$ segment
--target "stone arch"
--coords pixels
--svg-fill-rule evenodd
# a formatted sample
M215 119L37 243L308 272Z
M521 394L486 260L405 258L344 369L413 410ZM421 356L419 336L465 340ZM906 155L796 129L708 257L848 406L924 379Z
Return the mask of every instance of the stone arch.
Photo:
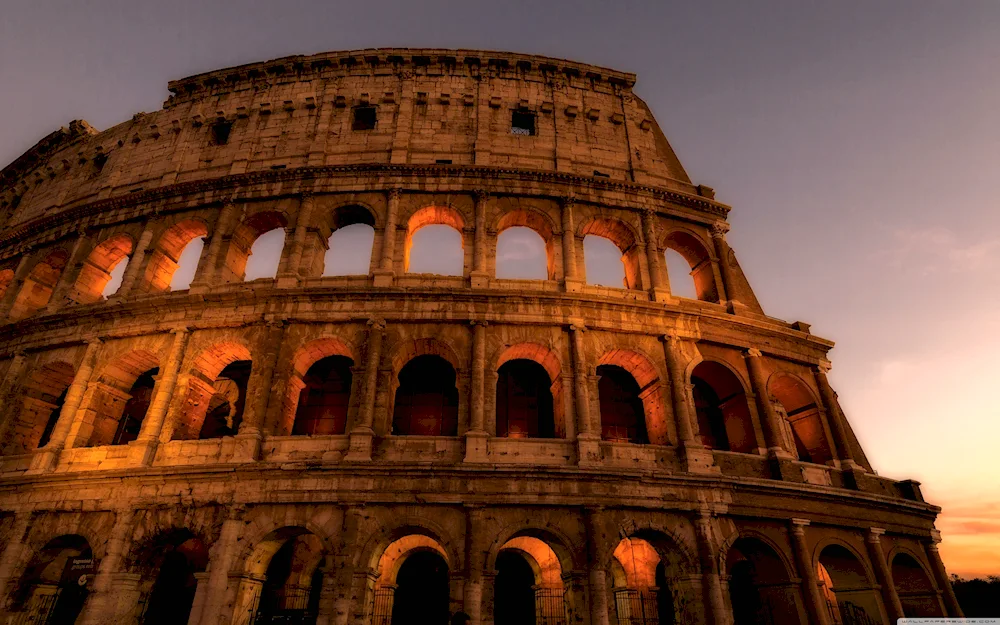
M286 211L270 208L263 208L250 214L235 228L226 251L221 274L222 283L241 282L245 279L247 264L254 244L258 238L267 233L279 229L284 229L288 226L289 218ZM275 262L275 273L280 272L284 259L282 258Z
M914 552L901 547L895 547L888 555L891 579L901 603L904 617L927 617L944 616L937 589L931 572L919 556Z
M529 518L508 524L499 531L487 550L484 565L485 572L495 570L496 560L499 553L508 542L519 537L531 537L542 541L554 552L559 562L559 566L564 573L585 568L585 555L578 550L571 547L574 543L562 529L550 524L541 524L534 522Z
M34 551L15 588L11 590L8 603L8 611L22 616L25 622L41 621L45 619L59 619L55 622L74 622L82 611L93 588L94 552L89 539L78 533L68 533L49 539Z
M772 541L758 533L742 532L719 557L722 561L720 569L727 576L731 606L737 622L755 622L755 619L764 618L779 625L798 625L802 600L799 584L792 584L793 571L785 555Z
M14 300L9 316L11 321L19 320L32 315L42 309L49 304L54 291L69 259L68 253L63 248L57 248L47 253L43 259L37 262L28 274Z
M534 231L541 239L545 248L547 280L556 280L556 250L555 225L547 214L539 211L527 208L518 208L500 213L493 223L493 229L497 234L496 244L499 246L500 237L508 228L521 227ZM499 274L499 260L494 249L494 275Z
M89 446L125 444L136 438L153 396L153 381L161 361L158 355L145 348L123 349L116 356L109 358L97 376L97 383L88 388L82 403L86 408L84 417L74 442Z
M624 287L628 289L643 289L642 272L640 266L640 258L642 254L641 238L634 228L619 218L595 216L583 223L578 233L582 238L591 235L608 239L616 245L622 254L621 260L624 266L625 280Z
M498 374L497 388L493 392L500 393L499 387L502 382L500 372L504 365L518 360L527 361L535 364L543 370L548 376L548 383L547 388L550 395L553 426L553 437L562 438L566 436L567 428L563 397L564 389L561 364L557 355L551 348L539 343L529 342L523 342L505 346L502 352L496 356L494 369ZM496 403L497 415L497 427L500 428L500 398L498 394ZM539 406L540 411L548 408Z
M669 443L668 427L664 411L663 384L660 372L649 356L635 348L612 348L603 353L597 360L596 367L615 366L628 373L634 380L638 388L637 397L641 402L645 441L654 444L664 445ZM602 419L602 438L605 427L604 419ZM615 439L615 435L608 438Z
M434 540L444 551L449 565L462 562L462 555L459 542L447 530L443 524L431 518L405 512L402 516L385 519L357 543L362 547L357 551L358 565L369 570L376 570L378 563L387 546L400 538L412 534L424 535Z
M771 375L767 383L767 392L782 417L782 424L785 429L784 434L788 448L795 449L800 460L822 464L834 459L820 406L820 400L810 387L797 376L787 372L780 371Z
M680 254L691 268L690 276L694 283L695 291L699 300L713 302L720 302L710 248L701 237L688 229L675 227L664 232L660 242L659 248L665 250L672 250ZM670 276L672 285L675 277Z
M199 217L188 217L177 221L162 232L154 245L150 248L147 266L140 288L143 292L152 293L164 292L169 290L174 276L180 267L181 256L189 244L197 238L205 238L208 234L208 227L206 221Z
M376 229L381 227L378 214L370 207L364 204L356 202L349 202L337 205L325 213L321 231L325 247L327 251L322 261L322 267L318 275L325 276L352 275L365 275L371 272L373 262L376 257L374 250ZM330 255L335 253L338 246L338 240L343 241L345 237L352 237L359 241L361 236L372 239L368 254L368 260L362 272L360 262L357 271L339 272L331 272Z
M814 565L817 570L821 592L843 623L844 614L857 615L860 611L877 622L882 622L882 611L881 600L875 588L874 576L867 558L851 544L836 537L829 537L818 542L814 550Z
M457 370L448 360L437 354L420 354L408 361L399 371L393 381L392 424L391 433L396 435L457 436L459 427L459 395Z
M71 302L81 304L88 304L100 301L104 298L103 292L112 278L112 271L122 262L129 262L128 257L132 254L135 242L128 233L117 233L106 238L94 248L83 263L69 296Z
M231 435L238 429L246 399L249 366L239 366L239 371L228 371L234 364L252 362L252 354L248 343L240 337L231 337L216 342L201 350L192 358L179 387L184 389L183 393L178 393L178 398L183 397L161 435L161 440L195 440L201 438L214 438L227 432ZM221 419L227 421L227 429L220 429L210 426L206 432L206 426L209 419Z
M436 355L447 361L456 371L460 371L463 360L459 358L457 351L448 343L435 338L425 337L410 340L399 343L393 351L390 361L393 375L397 376L402 368L415 357L423 355Z
M419 209L412 213L407 222L407 229L404 247L403 272L410 272L410 261L414 237L418 231L427 226L434 225L446 225L458 231L463 248L463 269L461 275L465 275L464 264L464 239L462 235L465 227L465 221L461 213L456 209L447 205L431 205Z
M725 571L731 550L737 542L744 540L755 541L761 543L773 552L780 561L786 576L789 580L796 577L796 567L791 557L782 546L765 533L751 528L740 528L727 537L720 546L717 558L720 571Z
M207 568L209 561L209 551L204 541L189 530L182 528L172 528L154 534L133 548L124 563L124 570L139 575L137 603L143 606L143 623L154 625L163 625L186 622L192 610L197 584L196 573L203 573Z
M701 443L711 448L749 454L757 448L757 440L750 407L748 386L738 371L723 360L701 358L689 368L688 379L693 387L692 396Z
M76 369L71 363L63 360L55 360L38 366L23 379L19 392L19 399L4 436L2 451L2 455L23 454L46 445L59 417L68 389L74 378Z
M286 386L285 401L276 431L281 434L296 433L302 398L310 389L312 385L308 377L313 368L328 359L343 359L336 368L346 385L343 409L343 428L338 424L333 433L343 434L342 429L346 427L348 409L354 398L356 382L353 369L356 363L355 350L351 344L340 337L332 336L324 336L307 342L298 348L292 356L291 369Z

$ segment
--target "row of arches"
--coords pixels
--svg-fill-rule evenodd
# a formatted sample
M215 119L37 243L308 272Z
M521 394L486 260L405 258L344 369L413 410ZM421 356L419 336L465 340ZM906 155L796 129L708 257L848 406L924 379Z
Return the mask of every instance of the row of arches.
M704 620L703 568L675 537L655 530L636 530L619 539L607 560L587 562L587 556L554 532L534 528L518 530L495 541L480 571L466 571L457 554L430 529L412 525L390 532L357 561L333 552L319 535L304 526L284 526L269 532L245 550L245 557L227 572L232 595L225 609L227 622L243 625L309 624L333 610L335 597L356 597L350 609L356 621L376 625L403 625L447 622L450 614L463 610L497 625L565 625L588 620L598 591L606 595L609 621L618 625L670 625ZM205 596L211 552L208 545L188 530L172 529L140 544L120 565L137 583L111 589L135 603L131 621L143 625L214 622L214 616L198 612L219 602ZM719 576L723 592L723 607L735 625L797 625L809 621L803 587L785 551L763 535L739 535L720 556ZM90 545L81 535L63 535L49 541L30 559L7 600L8 612L37 623L73 625L87 608L94 590L95 557ZM865 557L844 543L828 542L812 558L826 622L832 625L886 624L884 600ZM945 616L945 610L931 574L917 556L907 550L896 550L887 558L892 584L906 617ZM583 569L607 571L602 577L580 576ZM476 584L481 590L471 595L461 591L464 584Z
M29 267L0 266L0 300L4 300L8 319L19 320L43 310L70 304L91 304L118 294L147 294L188 289L193 282L215 284L274 278L281 274L308 277L370 275L385 262L374 250L378 234L384 238L384 224L377 223L375 213L364 205L345 205L332 210L321 234L299 236L286 210L257 210L230 226L233 215L224 213L217 218L218 244L209 245L209 223L200 217L176 219L157 235L149 228L138 241L129 231L112 232L94 245L84 234L72 250L57 248L34 260ZM581 275L573 275L557 244L557 230L546 215L522 208L504 214L496 223L496 237L489 239L490 250L484 250L484 268L466 250L466 223L459 211L448 206L428 206L415 211L406 222L401 264L405 273L468 276L471 268L501 278L536 280L572 279L625 289L650 289L656 281L653 275L663 273L675 296L718 302L720 298L710 247L694 231L675 229L660 237L655 247L660 260L647 262L641 236L623 221L608 217L593 217L578 230Z
M73 447L126 444L137 439L155 396L162 362L154 351L136 349L110 353L105 364L98 369L80 405L80 416L63 414L68 392L77 370L66 361L49 362L25 374L2 438L4 455L24 453L46 446L60 418L76 419ZM346 435L363 398L353 349L340 339L329 337L307 341L293 354L287 371L276 386L279 405L269 412L271 421L257 425L276 435ZM226 339L200 347L188 356L168 403L160 441L212 439L238 434L245 417L255 364L248 346L240 340ZM520 343L505 348L496 361L489 435L508 438L550 439L569 438L577 429L560 359L550 348L536 343ZM458 373L459 360L450 347L433 339L404 342L387 361L393 366L387 380L384 433L399 436L456 436L464 432L461 395L468 392ZM597 358L593 388L600 438L621 443L668 445L676 442L665 414L665 382L654 364L639 352L614 348ZM712 449L741 453L756 453L765 446L745 382L731 366L718 359L700 360L688 373L692 417L700 444ZM766 387L783 424L784 447L806 462L824 464L834 458L819 399L801 378L780 370L771 376Z

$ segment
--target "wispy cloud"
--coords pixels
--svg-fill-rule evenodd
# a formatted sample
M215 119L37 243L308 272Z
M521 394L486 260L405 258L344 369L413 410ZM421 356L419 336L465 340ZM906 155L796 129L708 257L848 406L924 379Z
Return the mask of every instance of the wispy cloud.
M915 271L925 275L941 273L954 273L968 271L982 270L1000 266L1000 237L971 240L960 237L951 230L941 227L929 228L904 228L896 229L891 232L892 245L877 255L891 266L898 269Z

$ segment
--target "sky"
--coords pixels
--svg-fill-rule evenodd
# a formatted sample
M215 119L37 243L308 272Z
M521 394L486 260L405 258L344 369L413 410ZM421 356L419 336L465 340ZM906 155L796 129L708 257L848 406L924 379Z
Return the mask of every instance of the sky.
M469 47L550 55L637 73L636 93L647 102L694 182L715 187L718 199L733 206L729 239L767 314L811 323L815 334L835 340L831 381L870 459L881 475L921 480L926 499L945 508L937 524L944 534L942 553L950 571L965 575L1000 574L1000 406L994 398L1000 388L1000 213L995 186L1000 177L1000 3L995 0L910 0L630 2L429 1L329 2L296 0L235 2L178 0L150 2L4 0L0 23L0 161L7 164L49 132L79 117L102 129L161 106L169 80L224 67L287 55L372 47ZM510 253L530 256L528 236Z

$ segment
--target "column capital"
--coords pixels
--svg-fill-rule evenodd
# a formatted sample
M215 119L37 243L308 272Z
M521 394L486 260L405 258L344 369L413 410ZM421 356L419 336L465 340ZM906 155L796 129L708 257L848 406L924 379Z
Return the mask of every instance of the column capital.
M723 221L715 221L710 227L710 236L714 239L723 239L730 229L730 225Z
M401 196L402 192L401 188L395 187L386 190L387 199L392 200L398 200Z
M791 527L792 534L796 536L804 536L804 528L812 523L809 519L797 518L793 518L789 520Z
M484 319L469 319L469 325L475 327L479 326L480 327L489 327L489 321Z
M763 355L759 349L751 347L747 349L744 353L744 357L757 358L761 358Z
M585 326L583 322L570 322L567 327L568 330L575 333L582 333L588 330L586 326Z
M559 198L559 202L561 207L565 208L570 207L577 203L577 199L575 195L571 193L566 195Z
M885 534L886 530L883 528L874 527L870 527L868 532L866 535L866 540L871 543L880 543L880 537Z
M190 327L182 325L171 329L169 333L177 335L182 335L189 334L191 331Z
M489 190L482 188L478 188L473 190L472 194L474 198L477 202L483 202L487 200L491 195Z
M300 201L304 202L307 201L311 201L316 196L312 190L302 191L299 195Z
M374 331L384 331L386 328L386 322L384 318L378 317L372 317L367 320L367 325Z
M828 374L832 368L832 364L829 360L823 359L814 365L814 369L819 373Z
M244 503L233 503L226 509L226 520L241 520L246 511L247 507Z

